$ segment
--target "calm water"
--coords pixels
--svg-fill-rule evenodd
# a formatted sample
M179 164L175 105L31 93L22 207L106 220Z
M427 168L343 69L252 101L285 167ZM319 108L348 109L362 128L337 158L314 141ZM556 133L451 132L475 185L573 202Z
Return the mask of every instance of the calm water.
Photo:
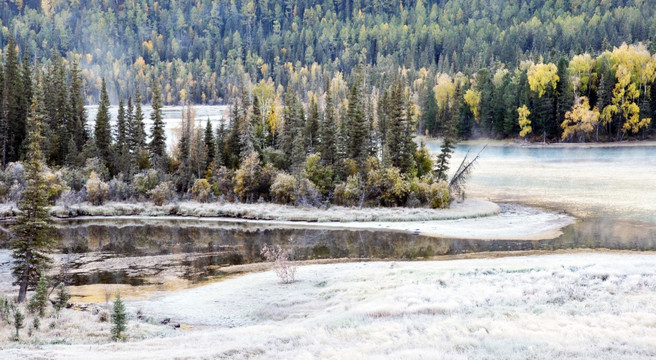
M604 148L561 148L557 147L533 148L510 146L490 146L483 151L468 186L468 193L474 197L486 198L497 202L515 202L546 207L557 210L564 210L578 217L589 218L597 217L615 221L635 221L656 224L656 146L647 146ZM458 146L452 162L452 171L459 163L468 149L473 157L482 146ZM437 144L428 144L429 149L434 152L440 151Z

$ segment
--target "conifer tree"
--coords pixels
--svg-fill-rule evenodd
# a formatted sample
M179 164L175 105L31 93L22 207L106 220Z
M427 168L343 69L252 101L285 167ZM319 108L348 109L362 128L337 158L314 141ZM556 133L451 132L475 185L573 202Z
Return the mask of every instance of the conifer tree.
M312 96L309 103L308 108L308 116L307 120L305 124L305 132L304 137L307 145L307 149L308 153L313 153L318 146L319 131L320 117L319 109L317 101L316 96Z
M223 120L216 131L216 147L215 145L216 152L214 158L214 169L216 170L220 167L225 165L226 163L225 146L226 148L226 134L225 123Z
M368 127L364 110L362 82L361 74L359 74L351 88L348 98L347 125L348 133L346 138L347 152L347 157L356 160L363 160L366 155L365 147L368 131Z
M111 331L112 339L116 341L123 340L124 338L124 333L127 328L127 316L124 304L122 300L119 292L116 292L115 299L113 305L113 310L111 316L111 320L112 326Z
M18 57L16 50L16 45L12 36L10 35L6 53L3 57L5 58L4 75L4 92L3 96L4 110L3 122L0 125L0 134L2 141L2 164L3 168L7 163L18 159L18 148L24 136L25 120L21 97L24 95L22 89L22 82Z
M15 308L14 311L14 327L16 331L15 338L16 341L20 340L19 339L19 330L23 328L24 326L25 315L17 308Z
M33 104L31 114L28 120L28 148L25 165L26 186L23 192L23 196L18 205L22 213L17 217L16 222L11 229L12 233L11 248L13 252L13 274L15 279L14 284L19 286L18 302L20 303L24 301L28 289L36 284L37 280L44 272L51 260L47 255L56 244L51 236L51 221L47 206L48 202L47 185L42 173L44 169L43 156L41 149L43 138L41 134L41 118L36 111L36 105Z
M337 138L336 134L337 122L337 117L335 112L334 101L329 81L326 81L325 106L325 114L321 120L319 132L320 132L320 152L322 161L330 165L334 164L336 160L337 148Z
M207 121L204 134L204 140L206 155L206 159L205 170L208 170L214 159L216 152L215 145L215 141L214 134L211 123L208 117Z
M60 283L57 287L57 293L56 298L54 304L53 303L57 316L58 316L61 310L67 307L68 303L70 299L70 294L63 283Z
M35 293L28 304L28 308L31 313L35 313L41 317L45 316L45 311L47 307L49 299L48 298L48 282L45 276L42 275L39 280L36 289Z
M85 99L82 76L79 66L79 61L76 56L72 61L72 66L70 70L70 85L69 98L71 114L69 133L71 134L78 152L81 151L88 138L86 126L86 120Z
M166 141L164 125L162 114L162 102L160 89L157 80L153 80L152 107L151 119L153 123L151 131L151 139L149 147L154 164L162 170L164 167L164 162L166 154Z
M120 97L115 133L116 139L115 149L116 157L116 163L115 168L125 176L129 176L130 174L131 163L129 147L128 116L125 107L123 97Z
M109 108L110 104L105 81L103 78L102 82L100 103L99 103L94 132L94 139L96 147L100 157L108 168L112 168L112 153L111 148L112 142L112 138L110 126L110 119Z

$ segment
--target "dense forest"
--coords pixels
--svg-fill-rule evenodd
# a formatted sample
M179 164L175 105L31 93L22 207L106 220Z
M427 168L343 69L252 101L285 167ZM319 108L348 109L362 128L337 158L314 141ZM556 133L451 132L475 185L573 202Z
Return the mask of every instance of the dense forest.
M293 82L304 91L320 89L326 78L341 74L348 78L360 63L370 67L368 86L378 86L394 77L396 68L402 66L410 71L410 80L420 77L420 68L433 73L472 74L482 68L495 69L500 63L511 69L528 60L556 63L561 56L569 57L586 52L594 55L626 43L647 42L656 35L656 9L650 1L636 0L609 1L589 0L527 1L409 0L311 0L251 1L217 0L181 1L131 0L127 1L7 0L0 3L0 46L5 47L12 35L19 46L44 63L54 48L70 62L78 57L87 86L86 95L90 104L99 100L102 77L106 79L110 98L114 103L138 86L147 99L151 97L147 85L157 78L162 90L164 103L172 104L190 100L195 103L226 101L239 95L239 85L245 75L253 83L270 78L286 87Z
M101 2L44 1L3 1L0 74L0 140L4 179L0 194L15 201L21 182L16 163L25 159L28 114L33 113L43 122L44 136L41 146L53 180L52 201L156 199L161 203L179 196L205 201L216 199L312 204L443 206L463 193L460 185L470 168L465 164L448 180L449 159L457 139L484 136L498 138L521 137L539 141L610 141L650 138L656 113L656 43L649 40L656 30L653 7L643 2L484 2L445 1L407 2L208 1L159 3L147 1ZM167 150L161 109L166 104L185 104L178 145ZM232 103L229 119L216 130L195 118L193 103ZM418 133L444 138L441 154L435 159L413 140ZM94 127L89 129L84 104L100 104ZM145 129L142 104L151 103L153 128ZM118 119L111 121L108 108L119 103Z

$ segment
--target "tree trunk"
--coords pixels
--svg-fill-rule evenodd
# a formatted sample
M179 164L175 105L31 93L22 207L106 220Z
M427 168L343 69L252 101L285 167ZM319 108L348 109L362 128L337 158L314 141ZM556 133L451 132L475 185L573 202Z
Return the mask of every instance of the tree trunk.
M22 303L26 300L26 295L29 279L29 271L30 273L32 254L30 250L26 255L25 262L25 267L23 271L20 281L20 285L18 299L18 303Z

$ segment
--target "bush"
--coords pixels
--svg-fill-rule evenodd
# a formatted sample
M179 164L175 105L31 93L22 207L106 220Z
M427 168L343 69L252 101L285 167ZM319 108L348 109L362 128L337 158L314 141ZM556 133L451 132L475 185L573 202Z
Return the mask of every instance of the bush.
M212 184L211 189L215 196L225 196L231 198L233 193L234 186L233 179L233 172L229 169L223 166L214 170L212 177Z
M149 192L149 194L154 204L158 206L161 206L171 201L173 197L173 184L170 182L162 182Z
M321 194L326 195L333 189L333 172L331 168L327 166L322 166L320 163L321 160L319 154L311 154L306 159L303 171L303 175L312 182Z
M259 187L259 173L261 168L258 155L255 151L241 163L240 168L236 171L234 181L234 193L244 201L251 202L255 200L257 195L257 191Z
M296 178L294 176L284 172L281 172L276 175L275 179L271 188L271 193L275 202L282 204L291 204L295 202L295 192L297 184Z
M211 193L211 187L209 183L206 179L197 179L194 183L191 190L193 200L203 203L208 201Z
M433 208L447 208L451 200L449 191L449 187L446 181L442 180L441 181L432 183L430 187L430 206Z
M79 191L84 188L88 175L85 175L84 169L73 168L69 167L65 167L60 170L61 178L65 181L69 188L75 191Z
M130 199L132 197L133 193L131 186L126 182L125 183L123 174L119 174L118 177L113 178L108 184L109 188L109 199L116 201L122 201Z
M321 195L313 183L313 182L306 178L303 178L299 181L295 196L297 205L306 206L317 206L321 205Z
M367 195L369 199L376 200L380 205L387 206L398 206L404 204L409 191L407 182L404 173L403 175L397 167L388 167L380 170L369 172L367 179Z
M152 169L145 171L141 172L135 175L133 179L133 187L135 192L144 197L146 197L151 190L155 189L158 185L160 183L160 179L158 171Z
M98 206L103 204L107 200L109 192L109 186L105 183L99 179L98 175L93 171L92 171L89 178L86 183L86 191L90 202L94 205Z
M346 182L338 184L335 188L334 195L334 200L336 204L346 206L355 206L359 204L361 200L362 194L362 182L361 178L359 174L355 174L348 177Z
M87 159L83 171L85 175L85 178L89 178L94 171L100 179L104 180L109 178L109 171L102 159L95 157Z
M58 200L64 191L69 190L65 180L61 175L61 172L54 173L49 171L45 173L44 179L46 183L47 189L47 194L48 200L50 205L54 205L57 200Z
M409 191L408 196L407 207L415 207L419 205L425 205L430 203L430 188L431 184L429 178L421 178L413 177L408 183ZM419 204L414 203L413 200L417 200Z
M295 282L295 276L297 268L291 264L288 260L289 253L283 249L278 245L274 247L265 244L261 251L261 255L265 257L266 260L273 263L274 270L281 282L287 284Z
M271 199L271 188L279 171L275 167L273 164L267 164L261 168L261 169L258 181L259 186L257 191L260 197L269 200Z

